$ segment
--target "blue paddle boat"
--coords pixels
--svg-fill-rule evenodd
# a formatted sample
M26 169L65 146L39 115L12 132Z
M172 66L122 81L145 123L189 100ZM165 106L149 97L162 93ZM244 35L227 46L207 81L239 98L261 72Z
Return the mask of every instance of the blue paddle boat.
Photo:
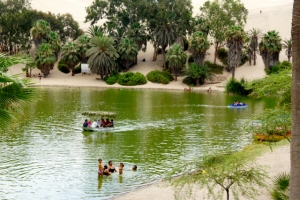
M231 108L247 108L247 104L243 103L237 103L239 104L234 105L236 104L229 104L228 107Z

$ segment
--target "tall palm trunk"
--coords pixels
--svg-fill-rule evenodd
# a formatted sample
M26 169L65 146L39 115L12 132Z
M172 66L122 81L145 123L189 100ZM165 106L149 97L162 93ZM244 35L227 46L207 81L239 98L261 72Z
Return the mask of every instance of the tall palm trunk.
M293 56L292 81L292 130L291 151L290 149L291 155L291 162L290 183L290 191L289 200L299 200L300 196L300 158L299 160L300 154L300 94L300 45L299 47L300 41L300 0L294 0L293 10L292 27L292 45L293 53L292 51Z
M163 46L162 49L163 63L163 69L166 69L166 56L165 49L166 51L166 46Z
M253 51L253 63L255 67L256 64L256 51Z
M215 45L215 50L214 61L214 65L216 62L217 54L219 46L219 42L216 42Z

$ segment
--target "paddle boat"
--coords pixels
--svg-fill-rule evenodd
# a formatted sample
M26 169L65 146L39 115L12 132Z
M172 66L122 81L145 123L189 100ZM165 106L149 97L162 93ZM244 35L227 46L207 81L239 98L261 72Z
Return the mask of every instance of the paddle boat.
M236 104L229 104L228 107L231 108L247 108L248 107L247 104L243 103L240 103Z
M116 118L117 114L115 112L99 111L86 111L81 114L90 118L98 119L105 118ZM90 127L86 127L82 126L83 131L93 131L91 132L98 131L96 132L103 131L110 131L114 129L114 126L106 127L98 127L94 128Z

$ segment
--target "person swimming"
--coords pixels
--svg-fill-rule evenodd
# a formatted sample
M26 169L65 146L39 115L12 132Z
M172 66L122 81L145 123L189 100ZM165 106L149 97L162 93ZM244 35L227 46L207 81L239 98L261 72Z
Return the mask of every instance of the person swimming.
M123 165L122 161L119 165L119 174L123 174L124 163Z
M98 161L98 173L99 177L101 175L103 175L104 171L102 161L103 160L99 158Z
M104 166L103 174L106 175L110 175L111 173L110 171L109 173L108 167L109 166L105 165Z
M109 161L108 164L108 168L109 172L111 172L112 173L117 172L117 171L113 165L112 161Z
M137 165L133 165L132 170L135 171L137 170Z

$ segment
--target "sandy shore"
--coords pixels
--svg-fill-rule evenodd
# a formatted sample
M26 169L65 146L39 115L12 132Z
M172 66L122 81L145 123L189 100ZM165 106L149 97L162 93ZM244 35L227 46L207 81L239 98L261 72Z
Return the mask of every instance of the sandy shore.
M267 171L270 178L267 181L268 185L272 183L273 178L280 172L288 172L289 174L290 168L290 147L291 146L287 145L276 148L272 151L271 150L258 157L255 161L255 163L265 166L265 170ZM136 191L115 197L114 200L162 200L160 199L169 200L174 200L174 191L173 187L167 185L166 183L162 182L148 187L137 190ZM271 200L268 190L272 187L268 187L258 192L261 193L254 199L265 200ZM204 197L207 193L204 191L200 190L195 193L196 199L204 199ZM246 200L245 198L241 197L240 200Z

